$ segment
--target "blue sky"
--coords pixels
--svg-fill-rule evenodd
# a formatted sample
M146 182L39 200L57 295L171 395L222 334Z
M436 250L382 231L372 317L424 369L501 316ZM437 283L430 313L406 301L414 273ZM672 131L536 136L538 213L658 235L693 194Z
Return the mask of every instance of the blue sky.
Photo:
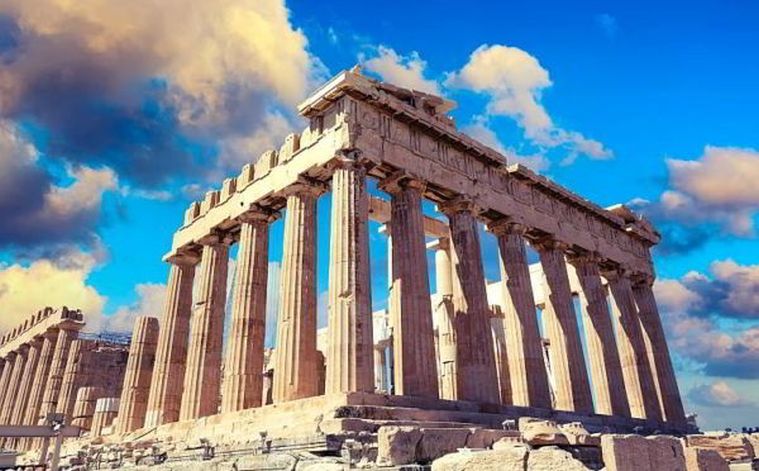
M395 2L381 3L227 0L209 6L170 0L146 9L140 0L122 6L101 0L75 7L58 0L42 0L46 8L36 9L15 0L0 5L0 212L5 219L0 235L0 330L46 304L80 305L95 316L104 315L101 326L126 329L136 314L159 315L167 269L161 260L189 202L303 125L293 109L324 78L360 62L366 73L406 86L424 86L459 102L453 114L460 128L602 206L628 201L655 222L666 238L656 254L657 291L688 410L697 412L704 428L759 426L759 258L755 227L759 205L759 92L756 88L759 64L751 55L759 44L759 7L749 2L474 2ZM375 294L382 291L386 255L382 236L375 235L372 248ZM319 203L320 241L328 241L328 198ZM271 262L281 258L281 221L272 227ZM326 249L320 252L319 292L326 290ZM489 264L485 270L493 280L498 270Z

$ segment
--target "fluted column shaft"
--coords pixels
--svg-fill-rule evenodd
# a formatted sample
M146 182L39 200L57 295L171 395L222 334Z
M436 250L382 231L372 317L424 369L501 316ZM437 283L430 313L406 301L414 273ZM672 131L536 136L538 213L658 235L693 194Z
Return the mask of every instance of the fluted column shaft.
M172 260L167 286L166 302L159 332L154 371L152 377L145 424L146 427L154 427L159 425L178 421L185 374L193 292L193 284L195 273L195 259Z
M287 197L281 274L280 297L274 364L274 375L272 396L275 403L318 395L316 335L317 324L316 313L317 306L316 287L316 203L320 188L299 185L291 188L291 192Z
M474 214L474 208L470 203L458 201L441 206L442 211L448 216L451 235L453 271L453 303L456 352L456 400L468 400L495 404L500 402L500 395L490 323L490 310L487 297L477 224Z
M18 395L23 376L24 369L26 364L29 348L27 345L23 345L16 351L16 355L13 361L13 367L7 388L7 393L4 399L3 405L0 411L0 424L10 425L13 417L13 413L15 409L16 402L20 400Z
M59 401L63 378L72 342L78 337L78 331L67 329L60 329L58 334L45 390L39 415L41 423L51 414L55 412Z
M127 433L144 427L147 404L159 333L159 323L157 318L145 316L141 316L136 319L123 384L116 433Z
M48 332L43 335L38 364L34 377L30 393L23 424L36 425L39 423L41 406L52 363L58 336L58 332Z
M534 298L527 259L522 225L507 222L491 225L490 230L497 236L500 258L502 297L504 306L503 319L506 341L509 377L514 405L547 408L552 407L547 373L543 356L542 343L538 325Z
M444 238L438 240L435 250L435 266L436 286L438 298L438 304L435 308L436 323L438 331L439 370L439 390L440 398L451 400L456 399L456 339L454 325L454 313L452 299L453 294L452 269L450 239Z
M654 379L646 348L641 325L634 299L630 280L627 275L618 270L604 272L608 282L612 297L612 308L617 320L617 339L625 385L633 417L661 420L661 411L655 386Z
M544 276L545 308L543 315L547 335L550 341L550 358L556 386L556 408L560 410L568 410L586 413L593 412L592 399L586 365L584 359L581 342L562 245L553 241L546 241L535 246L539 254Z
M19 384L19 388L17 393L17 397L11 417L10 422L13 425L20 425L25 423L27 407L36 372L38 366L42 343L41 339L35 338L30 343L26 362Z
M226 300L226 288L228 268L228 247L226 242L215 237L204 245L200 265L200 274L198 296L191 322L190 340L188 345L187 364L180 416L180 420L190 420L218 413L219 404L224 315Z
M432 322L432 312L426 254L426 246L421 203L421 187L417 182L406 181L382 186L391 196L392 265L392 283L390 291L390 315L393 328L394 376L394 394L438 398L437 369L432 367L435 363L434 332Z
M666 421L678 424L685 423L685 415L678 387L664 333L659 312L651 285L652 280L643 280L633 285L633 293L639 312L642 325L645 332L649 339L651 347L651 355L659 387L664 415Z
M72 341L70 350L61 384L60 395L58 403L56 407L56 412L64 415L66 423L70 423L79 388L87 386L90 378L91 367L89 354L95 346L94 342L90 340L77 339Z
M15 353L11 352L3 359L3 367L2 374L0 377L0 416L1 418L4 407L5 398L12 394L9 389L9 386L16 355Z
M270 214L254 213L249 215L242 221L236 268L236 283L233 289L231 326L227 349L224 384L222 398L222 413L262 406L264 346L268 269L268 237Z
M616 343L613 326L606 297L606 290L602 284L597 259L587 256L579 256L568 259L575 269L581 288L579 295L592 378L596 396L596 413L629 417L631 413L626 391L619 354Z
M349 155L339 157L332 179L331 236L329 273L328 346L326 380L326 393L335 393L355 391L370 392L374 391L373 352L373 326L372 322L368 232L368 198L365 185L365 169Z

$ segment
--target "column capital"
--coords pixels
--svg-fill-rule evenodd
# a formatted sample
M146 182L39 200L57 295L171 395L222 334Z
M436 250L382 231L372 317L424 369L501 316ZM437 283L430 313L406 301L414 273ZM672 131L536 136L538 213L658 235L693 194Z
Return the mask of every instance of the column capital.
M333 171L340 168L355 168L361 170L368 170L373 164L362 157L362 152L357 149L341 149L336 152L334 158L326 166Z
M652 287L655 280L655 275L647 273L639 272L634 272L629 275L634 286L645 286Z
M487 230L497 236L516 234L522 236L526 234L528 229L525 225L515 221L509 217L504 217L486 224Z
M254 204L250 209L236 218L240 223L253 222L262 222L269 223L273 222L280 217L280 212L255 204Z
M427 243L426 248L429 250L450 250L451 246L450 239L446 237L442 237Z
M235 242L234 236L233 238L231 234L219 231L215 231L202 237L197 241L200 245L205 246L211 246L224 245L228 246Z
M401 170L392 173L378 183L378 188L390 194L394 194L407 189L413 189L417 190L421 193L423 193L427 186L426 182L412 176L405 171Z
M188 250L183 250L183 251L175 253L169 256L166 260L169 264L180 266L194 266L199 262L200 258L199 254L193 252Z
M280 193L284 198L295 195L304 195L317 197L329 190L328 184L300 175L296 181L296 182L283 189Z
M610 281L617 280L621 278L630 278L631 270L625 264L619 264L613 263L600 267L602 276Z
M566 243L557 239L552 235L548 235L540 237L531 240L531 244L533 248L538 251L556 250L565 251L569 248L569 244Z
M450 200L438 204L438 209L447 216L450 216L459 213L468 212L475 216L479 214L480 208L469 198L461 196L458 196Z
M568 262L573 265L580 265L592 263L599 264L604 260L600 255L600 254L594 251L582 250L573 250L573 252L568 253L566 257Z

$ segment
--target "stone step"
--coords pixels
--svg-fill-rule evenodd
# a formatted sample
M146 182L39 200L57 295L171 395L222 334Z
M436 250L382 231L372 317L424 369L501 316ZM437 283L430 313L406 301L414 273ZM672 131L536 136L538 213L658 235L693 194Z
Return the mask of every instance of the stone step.
M503 415L490 413L454 410L430 410L407 407L362 405L351 405L338 407L335 412L334 418L352 418L374 420L429 422L456 422L476 426L501 430L504 417Z
M343 432L359 432L376 433L380 427L387 426L411 426L421 428L433 428L437 429L444 428L468 429L477 428L483 428L466 422L440 421L397 420L383 420L352 418L325 419L320 425L321 431L326 434L335 434Z

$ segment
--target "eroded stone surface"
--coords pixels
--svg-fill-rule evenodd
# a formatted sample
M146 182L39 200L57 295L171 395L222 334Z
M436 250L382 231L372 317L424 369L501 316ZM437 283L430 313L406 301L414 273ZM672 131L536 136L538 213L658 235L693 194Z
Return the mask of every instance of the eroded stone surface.
M432 464L432 471L521 471L525 469L527 461L528 448L524 446L516 446L505 449L481 451L476 452L468 451L464 451L444 456L436 460Z

